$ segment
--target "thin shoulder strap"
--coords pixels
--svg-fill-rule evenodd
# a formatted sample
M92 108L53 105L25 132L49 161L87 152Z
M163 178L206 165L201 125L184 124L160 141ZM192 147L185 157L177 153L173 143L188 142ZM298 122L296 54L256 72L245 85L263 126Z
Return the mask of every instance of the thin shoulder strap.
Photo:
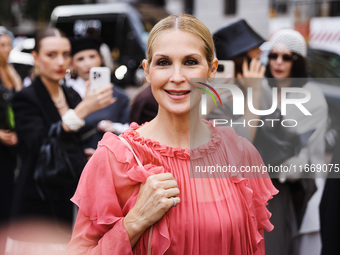
M138 165L144 167L136 155L128 141L124 138L120 136L117 137L128 147L128 148L133 154L135 158L136 162L137 160Z
M120 136L117 137L128 147L128 148L133 154L139 166L144 167L136 155L128 141L124 138ZM150 255L152 254L151 239L153 231L153 225L152 225L149 230L148 247L148 249L147 254Z

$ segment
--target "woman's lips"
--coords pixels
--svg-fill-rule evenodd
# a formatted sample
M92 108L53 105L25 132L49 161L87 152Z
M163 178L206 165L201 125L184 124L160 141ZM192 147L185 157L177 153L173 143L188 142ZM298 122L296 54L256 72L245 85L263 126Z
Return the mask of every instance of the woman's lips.
M176 100L181 100L189 96L190 94L190 90L165 90L165 91L170 98Z
M277 69L275 69L274 72L279 73L283 73L283 70Z

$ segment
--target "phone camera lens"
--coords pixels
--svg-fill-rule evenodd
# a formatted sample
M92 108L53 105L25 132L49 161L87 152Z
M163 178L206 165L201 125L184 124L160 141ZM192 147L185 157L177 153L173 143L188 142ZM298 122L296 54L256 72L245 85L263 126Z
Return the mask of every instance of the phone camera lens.
M223 64L219 64L217 70L217 72L223 72L224 70L224 65Z

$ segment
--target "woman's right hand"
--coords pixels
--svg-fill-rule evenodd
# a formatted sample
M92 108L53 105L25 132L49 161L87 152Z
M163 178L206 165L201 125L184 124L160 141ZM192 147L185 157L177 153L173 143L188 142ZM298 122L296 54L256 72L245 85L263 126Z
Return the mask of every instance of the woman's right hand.
M87 80L86 84L87 87L85 95L83 99L74 110L79 118L84 119L89 114L104 108L114 103L116 99L113 96L113 86L114 85L110 84L104 87L93 92L89 90L90 84Z
M139 193L135 205L125 217L124 220L124 225L129 235L131 246L133 247L145 230L152 225L161 219L166 212L174 205L173 197L176 201L176 205L180 203L180 199L178 196L180 192L176 181L171 173L162 173L150 176L145 183L141 184Z
M262 65L261 64L260 59L254 58L252 58L250 63L248 66L248 62L245 58L242 65L242 70L243 74L237 73L237 77L246 88L251 87L255 89L260 89L262 85L262 78L264 78L266 67Z

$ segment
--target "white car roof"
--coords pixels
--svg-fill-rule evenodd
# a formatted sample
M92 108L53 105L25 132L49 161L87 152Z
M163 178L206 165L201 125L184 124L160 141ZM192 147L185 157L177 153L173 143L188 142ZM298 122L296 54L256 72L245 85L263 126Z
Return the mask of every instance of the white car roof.
M59 17L71 16L76 15L87 15L96 14L117 13L129 13L132 9L132 7L127 3L108 3L106 4L95 4L73 5L65 5L56 7L53 11L51 15L51 20L55 20Z

